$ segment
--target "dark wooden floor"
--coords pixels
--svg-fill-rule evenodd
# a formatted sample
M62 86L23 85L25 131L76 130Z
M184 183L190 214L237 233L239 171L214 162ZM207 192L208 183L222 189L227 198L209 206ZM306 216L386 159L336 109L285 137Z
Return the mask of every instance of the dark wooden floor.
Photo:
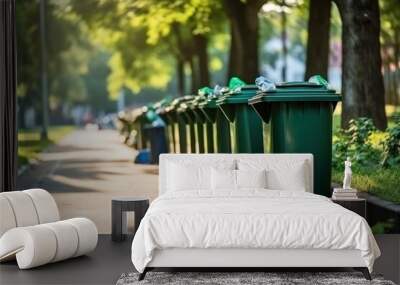
M4 263L0 265L0 285L23 284L102 284L115 284L122 273L135 271L130 258L131 239L120 243L111 242L111 235L100 235L98 244L96 250L87 256L83 256L27 270L19 270L15 262Z
M400 284L400 234L387 234L383 235L376 235L375 237L381 251L381 257L376 260L374 267L374 271L383 275L386 279L391 280L397 284Z
M19 270L15 262L4 263L0 265L0 285L24 284L115 284L119 277L122 273L135 271L130 258L131 239L118 243L112 242L110 235L100 235L98 245L96 250L87 256L80 257L28 270ZM400 284L400 235L381 235L376 237L378 243L382 252L382 256L376 261L374 271L376 273L383 274L385 278Z

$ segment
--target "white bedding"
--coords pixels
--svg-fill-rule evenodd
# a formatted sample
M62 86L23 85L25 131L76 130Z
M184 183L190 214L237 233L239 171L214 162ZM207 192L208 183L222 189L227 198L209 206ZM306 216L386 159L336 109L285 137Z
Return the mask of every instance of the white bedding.
M153 202L141 223L132 243L132 261L136 269L141 273L152 258L155 249L176 248L259 248L320 249L359 249L368 269L372 271L374 261L380 254L379 249L367 223L362 217L332 202L328 198L305 192L249 189L240 191L211 193L193 191L173 192L163 194Z

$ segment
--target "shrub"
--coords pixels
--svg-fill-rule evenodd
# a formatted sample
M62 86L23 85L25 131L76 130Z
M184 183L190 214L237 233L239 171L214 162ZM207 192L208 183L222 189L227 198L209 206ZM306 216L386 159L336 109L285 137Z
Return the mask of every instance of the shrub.
M347 136L344 131L340 129L337 134L336 137L333 142L332 153L332 165L334 169L342 169L344 168L343 164L346 159L347 155L348 157L349 140Z
M388 131L388 135L386 140L382 142L383 148L383 153L382 166L386 168L389 167L400 164L400 119L397 119L394 127L389 128Z
M364 118L352 120L347 130L339 130L334 137L332 163L333 161L332 180L336 183L341 183L343 176L344 161L348 155L352 161L353 171L352 186L357 189L362 191L366 191L383 199L391 201L396 203L400 203L400 134L400 118L396 118L394 126L391 122L391 127L385 132L376 131L371 120ZM376 230L379 232L385 229L388 225L379 225Z
M349 157L355 168L365 166L377 164L379 160L379 151L373 148L369 138L376 129L373 124L371 119L362 117L360 118L350 120L348 130L339 130L336 138L333 144L333 158L332 156L333 167L337 169L343 169L343 162Z

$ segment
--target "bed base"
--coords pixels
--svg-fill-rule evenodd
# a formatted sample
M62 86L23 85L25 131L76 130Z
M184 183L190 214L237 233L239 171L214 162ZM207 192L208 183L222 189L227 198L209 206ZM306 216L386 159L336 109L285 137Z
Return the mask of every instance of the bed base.
M252 271L256 270L261 271L268 269L268 271L282 269L286 271L300 270L323 271L332 270L336 272L338 268L347 269L352 268L363 273L364 277L369 280L371 277L359 250L343 249L339 250L329 249L265 249L243 248L207 248L203 249L195 248L170 248L166 249L155 249L152 260L148 263L143 273L139 275L139 280L143 280L147 272L154 269L181 269L177 271L198 269L210 272L220 269L237 271Z
M224 269L224 271L233 272L245 272L247 271L252 272L256 271L261 272L265 271L266 272L270 271L273 269L275 271L287 271L285 272L293 271L293 269L299 270L301 268L295 268L291 267L293 268L246 268L246 270L242 270L245 268L228 268L230 269L224 268L202 268L199 270L203 272L206 271L210 272L219 271L220 269ZM356 271L360 271L363 275L366 280L372 280L371 276L367 267L349 267ZM157 269L156 267L146 267L143 272L139 274L138 281L142 281L145 277L147 272ZM302 268L301 267L302 271L313 270L322 271L328 269L326 268ZM192 270L193 271L199 271L198 268L190 268L186 267L185 266L184 271L188 271L188 269Z

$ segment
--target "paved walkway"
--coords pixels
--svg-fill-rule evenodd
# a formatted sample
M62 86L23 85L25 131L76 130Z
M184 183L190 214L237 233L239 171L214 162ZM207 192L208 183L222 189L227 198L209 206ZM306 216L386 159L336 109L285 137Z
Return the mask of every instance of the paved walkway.
M41 155L38 163L19 176L17 183L19 189L24 189L37 187L45 189L51 192L59 207L61 216L64 219L80 216L92 219L96 224L100 233L111 233L111 198L115 196L131 196L148 197L153 200L157 195L158 173L158 166L146 165L135 165L133 162L135 151L121 143L118 133L112 130L81 130L75 131L67 136L59 143Z

